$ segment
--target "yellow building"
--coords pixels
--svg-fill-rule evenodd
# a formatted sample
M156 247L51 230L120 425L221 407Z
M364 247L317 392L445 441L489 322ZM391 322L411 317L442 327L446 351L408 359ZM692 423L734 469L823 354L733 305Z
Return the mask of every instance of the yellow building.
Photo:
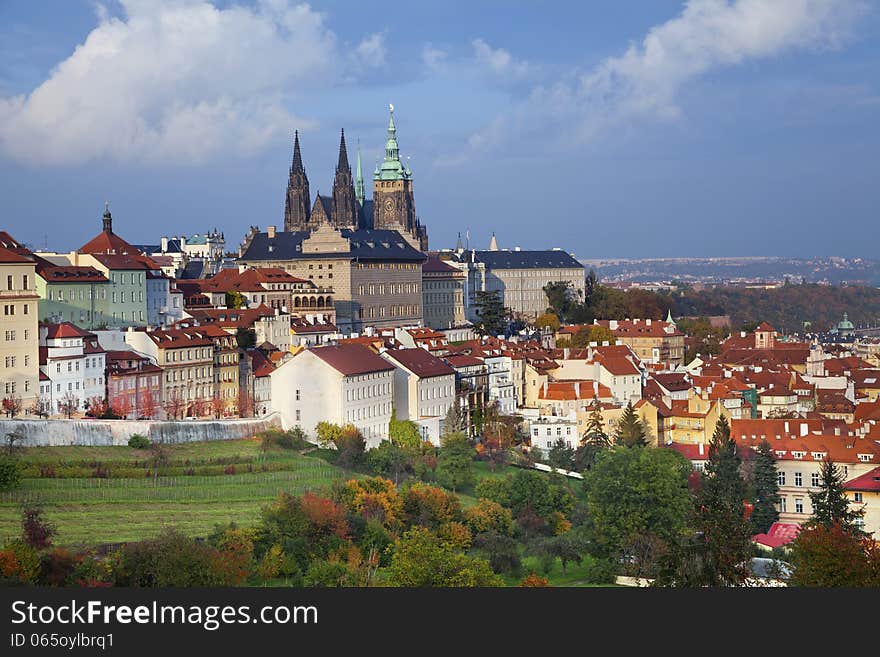
M659 416L657 406L645 399L638 401L633 407L639 418L647 424L649 435L647 436L649 445L658 446L658 424ZM613 440L616 428L621 416L625 410L625 406L614 406L601 403L600 408L605 433ZM582 436L586 430L592 411L589 407L577 413L578 433Z
M845 483L845 493L850 502L853 509L864 509L864 514L861 520L864 531L876 539L880 537L880 467L878 467Z
M39 395L38 326L38 296L36 292L35 262L18 252L23 249L8 233L0 232L0 304L2 308L2 328L0 332L0 396L7 406L14 405L17 413L27 412L33 407Z
M703 399L691 389L687 400L653 401L658 408L659 424L658 441L663 444L674 443L690 444L709 443L713 436L716 424L721 415L729 416L724 407L722 400L718 399L711 400Z

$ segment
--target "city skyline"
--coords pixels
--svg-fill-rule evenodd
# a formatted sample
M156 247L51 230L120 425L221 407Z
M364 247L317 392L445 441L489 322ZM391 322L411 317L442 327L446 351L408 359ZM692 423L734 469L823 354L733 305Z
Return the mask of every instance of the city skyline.
M343 3L156 2L58 3L54 12L39 12L29 3L13 0L1 8L4 62L0 68L0 191L6 199L4 228L36 248L73 250L94 233L108 199L118 232L134 243L219 228L233 249L250 225L283 225L284 192L295 130L299 132L313 194L331 191L340 128L345 128L351 158L359 141L367 173L382 150L388 104L395 104L401 153L413 171L417 216L429 229L431 249L455 247L457 233L470 233L472 247L486 248L493 231L501 248L564 248L582 259L696 256L873 256L871 243L851 237L873 226L880 194L875 186L880 102L876 80L878 13L866 3L841 0L793 0L785 2L610 3L588 7L507 8L504 21L490 21L499 4L467 5L474 21L461 21L459 4L404 9L391 16L377 3L364 3L363 16L353 16ZM241 43L262 34L262 47L237 47L234 57L221 57L226 39ZM187 19L202 26L195 39L185 27Z

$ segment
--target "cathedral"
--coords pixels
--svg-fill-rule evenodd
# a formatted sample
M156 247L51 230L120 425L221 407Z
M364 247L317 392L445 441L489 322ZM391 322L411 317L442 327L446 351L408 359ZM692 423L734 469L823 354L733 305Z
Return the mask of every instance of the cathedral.
M427 230L415 215L411 170L401 163L392 106L390 112L384 159L377 165L373 175L373 200L366 199L360 152L358 147L355 177L352 176L343 130L341 136L337 166L330 196L317 195L312 204L309 188L309 183L302 160L298 132L295 133L294 150L285 200L284 232L310 232L325 224L341 230L395 230L414 247L425 253L428 248Z

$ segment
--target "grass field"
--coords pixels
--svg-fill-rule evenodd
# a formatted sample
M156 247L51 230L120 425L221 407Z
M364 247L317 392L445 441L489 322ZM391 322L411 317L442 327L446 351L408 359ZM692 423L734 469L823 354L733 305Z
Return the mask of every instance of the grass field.
M22 455L23 463L34 468L51 467L57 472L74 471L78 468L95 468L99 464L108 474L107 478L81 477L26 477L17 491L0 494L0 542L20 533L20 509L23 502L44 503L45 515L57 528L56 545L70 546L120 542L155 536L164 525L175 525L188 534L202 536L210 532L215 524L233 521L242 525L255 524L263 507L283 491L295 494L324 487L339 479L358 476L318 459L280 448L263 454L259 440L237 440L168 446L165 468L170 471L209 469L213 468L221 473L212 476L182 475L145 477L151 452L124 447L83 447L27 448ZM114 477L114 471L139 472L139 477ZM236 468L236 474L221 474L229 466Z

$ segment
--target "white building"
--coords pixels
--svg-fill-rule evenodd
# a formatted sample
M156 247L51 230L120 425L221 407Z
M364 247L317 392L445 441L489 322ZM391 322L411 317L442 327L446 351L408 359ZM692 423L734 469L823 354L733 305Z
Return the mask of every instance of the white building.
M568 415L560 417L552 416L540 416L530 422L529 430L532 449L538 448L546 455L558 440L563 440L569 448L575 449L579 447L579 438L576 413L572 411Z
M352 424L361 431L369 448L377 447L383 439L387 439L392 410L395 366L361 344L341 344L307 349L299 353L271 373L271 409L280 413L284 427L300 426L311 440L316 440L316 427L318 422L325 421L339 425Z
M406 349L389 349L382 351L380 355L395 366L394 379L394 406L397 420L410 420L418 424L423 437L439 447L443 421L449 409L454 403L456 394L454 369L424 349L417 347Z
M63 413L62 404L69 399L74 403L76 412L85 411L91 399L105 400L106 394L105 376L106 366L106 353L99 343L96 335L85 331L68 322L57 324L48 324L40 326L40 347L39 351L40 369L48 380L41 381L42 402L46 404L51 413Z
M516 387L511 374L511 358L506 356L488 356L483 359L488 369L488 396L490 402L496 402L500 413L506 415L511 415L515 413L517 405L516 392Z

